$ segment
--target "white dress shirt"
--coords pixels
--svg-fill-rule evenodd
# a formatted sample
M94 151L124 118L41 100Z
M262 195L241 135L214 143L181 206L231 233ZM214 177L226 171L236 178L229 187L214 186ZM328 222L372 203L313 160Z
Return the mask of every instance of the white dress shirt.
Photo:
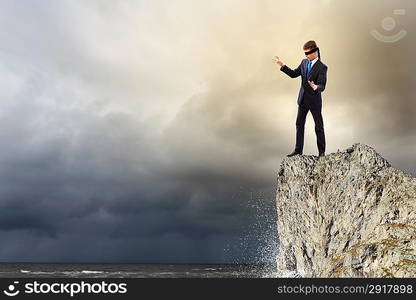
M313 66L319 58L318 55L313 61L312 59L311 70Z

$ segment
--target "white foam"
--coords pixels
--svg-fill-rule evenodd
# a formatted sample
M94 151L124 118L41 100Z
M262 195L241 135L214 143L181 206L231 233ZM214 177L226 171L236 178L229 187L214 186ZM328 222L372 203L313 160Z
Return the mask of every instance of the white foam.
M104 271L98 271L88 270L84 270L82 271L81 272L81 273L88 274L95 274L104 273Z

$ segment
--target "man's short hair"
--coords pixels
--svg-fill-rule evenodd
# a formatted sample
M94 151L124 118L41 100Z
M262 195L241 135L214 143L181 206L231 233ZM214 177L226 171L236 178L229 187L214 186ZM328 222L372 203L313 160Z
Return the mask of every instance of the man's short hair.
M311 48L312 48L312 49L317 47L317 45L315 41L311 40L307 42L306 42L303 47L304 50Z

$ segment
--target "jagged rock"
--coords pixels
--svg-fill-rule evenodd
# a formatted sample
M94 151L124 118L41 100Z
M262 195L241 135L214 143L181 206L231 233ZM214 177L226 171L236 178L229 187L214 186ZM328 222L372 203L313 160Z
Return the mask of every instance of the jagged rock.
M277 260L277 273L279 277L299 276L304 277L416 277L416 179L402 171L395 169L371 147L356 142L351 148L319 158L311 155L301 155L284 158L278 171L276 203L277 207L279 240L280 244Z

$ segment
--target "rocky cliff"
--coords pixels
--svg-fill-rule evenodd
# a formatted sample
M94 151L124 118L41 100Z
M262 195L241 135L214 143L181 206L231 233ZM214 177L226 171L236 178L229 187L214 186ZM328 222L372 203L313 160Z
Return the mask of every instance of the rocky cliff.
M416 179L408 174L394 168L371 147L361 143L357 143L348 149L329 154L320 158L310 155L304 155L284 158L278 173L276 201L277 206L279 239L280 243L277 261L278 277L416 277Z

